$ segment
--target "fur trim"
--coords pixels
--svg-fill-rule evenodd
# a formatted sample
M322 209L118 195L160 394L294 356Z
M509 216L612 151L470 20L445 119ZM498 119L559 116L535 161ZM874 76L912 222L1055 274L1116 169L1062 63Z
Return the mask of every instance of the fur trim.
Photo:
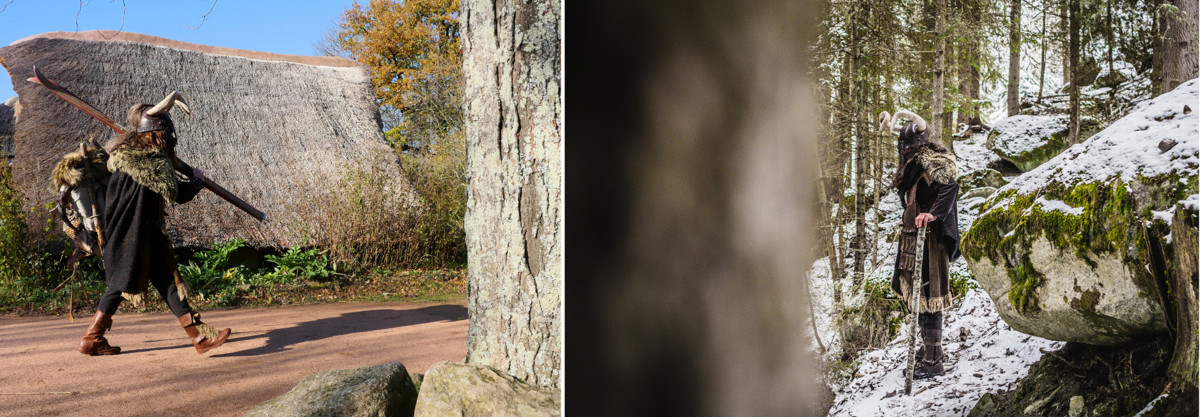
M86 155L78 150L65 155L57 162L52 171L51 180L55 188L68 187L76 187L106 180L110 174L106 166L106 161L102 156L95 153Z
M130 302L132 307L137 310L141 310L145 305L145 299L146 295L145 292L138 293L134 293L122 292L122 298Z
M946 294L939 297L929 298L922 296L920 300L920 312L925 313L931 313L945 311L949 309L953 306L953 294ZM901 289L901 299L904 300L906 305L910 299L911 284L902 279L899 280Z
M932 149L927 149L917 154L918 160L926 171L935 182L943 184L949 184L955 181L957 174L956 158L954 154L948 151L942 152L936 151Z
M195 326L199 333L202 338L211 339L217 339L219 336L219 331L211 326L204 323L199 323L195 325Z
M121 148L113 151L108 161L108 169L113 172L123 172L129 175L139 184L149 188L164 197L168 203L174 202L177 194L178 183L169 159L165 151L154 148Z

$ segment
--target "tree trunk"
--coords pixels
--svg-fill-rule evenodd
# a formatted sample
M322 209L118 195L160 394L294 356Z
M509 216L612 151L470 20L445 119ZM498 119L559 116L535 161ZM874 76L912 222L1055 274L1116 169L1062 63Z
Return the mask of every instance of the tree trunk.
M1164 35L1161 42L1162 68L1162 76L1161 83L1155 95L1166 93L1172 91L1180 84L1197 77L1198 68L1197 63L1200 58L1200 52L1197 38L1200 37L1198 30L1197 12L1198 4L1195 0L1175 0L1171 2L1178 10L1163 11Z
M1152 94L1157 94L1162 91L1162 83L1164 66L1165 36L1156 36L1152 37L1152 48L1154 52L1151 57L1152 58L1150 82ZM1166 23L1165 20L1165 14L1161 12L1163 0L1153 0L1152 5L1150 9L1153 16L1152 21L1152 29L1150 33L1155 34L1163 34Z
M1045 78L1048 43L1047 36L1047 30L1046 21L1048 5L1044 5L1042 10L1040 46L1041 46L1041 55L1039 75L1039 85L1037 102L1041 103L1043 98Z
M944 111L944 81L947 25L946 20L947 9L945 0L937 0L935 27L934 33L936 42L932 85L931 113L929 119L930 139L936 141L942 141L943 118L941 116Z
M1181 206L1176 206L1172 227L1173 247L1174 256L1171 287L1171 292L1174 296L1176 331L1176 341L1174 353L1168 369L1168 376L1176 385L1176 392L1190 392L1190 398L1196 398L1198 368L1197 364L1198 348L1197 341L1198 327L1198 314L1197 291L1200 280L1197 271L1198 236L1197 231L1199 223L1195 211L1190 211Z
M1010 4L1009 39L1009 59L1008 78L1007 101L1007 115L1011 117L1018 114L1020 110L1019 94L1020 78L1021 25L1021 0L1012 0Z
M1079 73L1078 69L1080 49L1080 0L1068 0L1069 6L1069 58L1070 64L1069 105L1070 120L1069 129L1069 143L1076 144L1081 142L1080 133L1080 119L1081 115L1080 102Z
M529 2L467 0L462 3L465 135L468 143L468 198L465 224L468 253L467 275L469 324L466 362L490 366L529 383L545 387L559 387L561 337L563 233L561 131L559 4L556 0Z

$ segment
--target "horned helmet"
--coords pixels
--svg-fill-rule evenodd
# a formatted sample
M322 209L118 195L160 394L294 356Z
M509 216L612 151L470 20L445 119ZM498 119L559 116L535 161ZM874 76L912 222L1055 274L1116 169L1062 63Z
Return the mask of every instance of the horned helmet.
M179 91L173 91L158 103L154 105L139 103L130 107L129 118L130 125L139 133L163 130L174 133L174 125L168 113L176 104L187 114L191 113Z

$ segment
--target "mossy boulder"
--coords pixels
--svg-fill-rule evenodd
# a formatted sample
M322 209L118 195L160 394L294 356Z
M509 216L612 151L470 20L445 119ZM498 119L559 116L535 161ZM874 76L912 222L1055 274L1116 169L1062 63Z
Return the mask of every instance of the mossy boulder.
M401 363L394 362L377 366L352 369L323 371L307 377L285 394L258 405L246 413L247 417L356 416L361 417L412 416L417 399L417 391L412 378Z
M442 362L433 365L425 375L417 402L415 415L419 417L468 416L560 416L560 390L544 388L520 381L511 376L482 365L446 362Z
M1017 115L1002 120L996 123L986 142L985 146L1003 159L1010 162L1023 172L1027 172L1048 161L1069 147L1069 117L1065 115ZM1095 118L1082 117L1079 136L1085 138L1096 132L1101 124Z
M993 299L1002 318L1014 329L1048 339L1102 345L1121 344L1168 330L1159 290L1159 281L1147 267L1152 259L1146 236L1162 237L1170 233L1171 214L1177 205L1197 194L1197 174L1200 158L1194 138L1199 134L1197 113L1184 112L1184 105L1197 101L1195 79L1175 91L1156 98L1087 141L1064 152L1036 170L1016 178L985 201L983 212L963 236L961 249L976 279ZM1166 138L1175 138L1179 144L1163 152L1157 145ZM1168 241L1165 254L1174 250Z

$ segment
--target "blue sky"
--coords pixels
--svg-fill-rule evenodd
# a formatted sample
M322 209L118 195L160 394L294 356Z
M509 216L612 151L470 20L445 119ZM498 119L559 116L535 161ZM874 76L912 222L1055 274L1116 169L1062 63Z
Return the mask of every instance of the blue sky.
M125 0L124 31L139 33L187 42L233 48L299 55L316 55L314 45L328 29L336 25L344 10L352 5L353 0L261 0L219 0L214 4L212 0ZM81 11L79 0L0 0L0 46L6 46L17 40L40 33L55 31L75 31L78 11L78 30L116 30L122 27L122 0L85 0ZM14 95L10 77L5 72L0 83L0 101ZM207 19L200 23L212 7Z

